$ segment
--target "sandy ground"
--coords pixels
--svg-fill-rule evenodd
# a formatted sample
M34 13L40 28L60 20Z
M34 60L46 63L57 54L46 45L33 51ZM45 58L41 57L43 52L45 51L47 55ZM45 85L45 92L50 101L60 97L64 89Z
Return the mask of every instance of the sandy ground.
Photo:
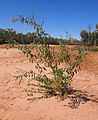
M19 86L19 81L15 79L15 76L25 71L29 71L29 70L33 69L33 64L29 63L27 59L19 50L11 48L11 49L0 48L0 120L98 120L98 103L93 102L89 101L88 102L84 104L80 104L80 105L77 109L73 109L67 106L68 100L62 101L60 101L54 98L55 97L50 98L37 100L33 101L29 101L30 97L28 96L27 95L24 89L25 89L25 83L23 80ZM85 60L86 61L82 63L81 67L81 71L76 75L75 76L72 84L74 88L85 91L87 91L89 94L94 95L94 98L98 99L98 53L88 53L90 54L86 56Z

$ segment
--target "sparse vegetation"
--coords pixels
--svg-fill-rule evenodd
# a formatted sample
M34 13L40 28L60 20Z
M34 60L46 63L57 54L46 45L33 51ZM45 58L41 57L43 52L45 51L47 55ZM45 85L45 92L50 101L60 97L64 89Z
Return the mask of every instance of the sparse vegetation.
M0 3L0 120L98 120L98 21L98 17L97 13L98 7L98 0L1 0Z
M30 24L35 28L36 32L37 36L38 34L40 44L38 45L36 45L36 54L32 53L32 52L35 48L34 46L33 49L28 48L27 46L21 47L18 48L22 50L22 51L30 60L30 61L34 62L34 59L35 57L37 62L35 68L38 69L39 73L35 73L34 71L30 72L29 75L31 74L32 78L30 79L37 80L39 83L40 91L44 91L45 95L52 96L63 96L63 97L71 93L72 89L71 86L71 82L74 75L74 74L78 72L81 61L83 59L84 53L83 49L76 50L76 54L68 49L65 45L60 45L57 51L54 47L53 47L49 45L47 39L45 38L49 37L48 34L46 34L41 25L39 25L36 21L34 17L32 19L28 17L28 19L23 17L19 17L14 20L16 21L20 21L23 23ZM47 67L48 69L49 67L51 76L50 77L46 74L44 74L44 71L47 71ZM25 75L24 73L23 77L28 77L25 72ZM64 65L63 66L63 67L60 66ZM21 78L22 80L22 77Z

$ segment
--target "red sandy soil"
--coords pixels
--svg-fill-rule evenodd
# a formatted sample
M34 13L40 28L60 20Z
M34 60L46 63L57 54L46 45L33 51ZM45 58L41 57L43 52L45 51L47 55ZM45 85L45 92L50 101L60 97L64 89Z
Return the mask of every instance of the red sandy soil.
M43 99L32 101L28 101L29 98L24 90L26 81L22 81L20 85L19 84L19 80L15 80L15 76L25 71L28 71L34 68L33 67L32 65L22 53L18 50L14 48L7 49L3 48L0 48L0 120L98 120L98 103L93 102L89 101L88 102L84 104L80 104L80 105L77 109L73 109L67 106L68 101L67 99L64 101L60 101L53 97L51 98ZM75 89L83 90L87 91L89 95L94 95L94 98L98 99L98 53L96 52L94 53L89 53L86 57L84 61L81 66L81 71L74 77L73 82L72 84Z

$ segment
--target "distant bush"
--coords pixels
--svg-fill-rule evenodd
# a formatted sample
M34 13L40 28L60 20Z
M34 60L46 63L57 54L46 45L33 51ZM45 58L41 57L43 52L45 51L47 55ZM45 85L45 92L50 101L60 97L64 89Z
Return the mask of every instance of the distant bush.
M88 46L88 51L98 52L96 51L98 51L98 47L96 46L93 47L93 46L89 47Z

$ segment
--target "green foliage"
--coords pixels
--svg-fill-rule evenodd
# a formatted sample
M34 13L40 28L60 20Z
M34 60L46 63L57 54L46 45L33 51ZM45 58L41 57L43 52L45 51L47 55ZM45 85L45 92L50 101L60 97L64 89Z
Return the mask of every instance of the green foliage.
M31 32L30 34L30 32L25 34L21 33L17 33L15 30L11 29L0 29L0 44L9 44L9 43L14 41L15 42L19 44L27 44L25 45L29 44L33 44L31 43L35 44L33 43L37 44L43 41L38 42L40 41L39 40L38 34L34 33L36 32ZM46 38L48 39L48 43L54 45L58 45L59 43L59 39L58 39L51 37L51 39Z
M21 22L32 25L36 31L37 34L39 38L40 44L41 45L36 45L36 50L34 46L32 49L31 49L26 46L20 47L18 48L21 49L24 54L26 54L27 57L32 56L30 59L33 63L34 61L36 64L35 66L39 73L34 73L33 71L33 75L30 71L29 77L31 73L31 77L32 75L31 79L35 80L39 82L40 91L44 91L45 94L52 95L64 96L70 93L71 83L72 79L74 75L74 74L78 72L80 63L84 54L84 53L83 49L79 49L79 53L73 56L70 54L72 54L72 50L70 53L69 51L64 45L60 45L59 48L56 48L49 45L47 39L45 39L51 37L43 30L42 26L37 23L34 17L32 19L28 17L17 17L16 21L18 21L18 20ZM48 76L48 74L43 72L48 70L48 67L50 70L50 75L52 76ZM37 51L34 53L33 49ZM34 58L36 58L36 63L34 60ZM63 63L63 67L61 67L62 65ZM25 77L25 75L22 76ZM28 77L27 75L26 78ZM33 54L32 52L33 50Z
M83 30L80 32L80 35L82 39L82 43L87 45L88 44L88 40L89 36L87 31Z
M92 46L92 45L95 46L98 44L98 25L96 23L96 30L92 32L91 31L91 27L89 25L89 31L84 30L83 29L80 33L82 44Z
M87 51L98 52L98 47L96 46L91 46L86 49Z

